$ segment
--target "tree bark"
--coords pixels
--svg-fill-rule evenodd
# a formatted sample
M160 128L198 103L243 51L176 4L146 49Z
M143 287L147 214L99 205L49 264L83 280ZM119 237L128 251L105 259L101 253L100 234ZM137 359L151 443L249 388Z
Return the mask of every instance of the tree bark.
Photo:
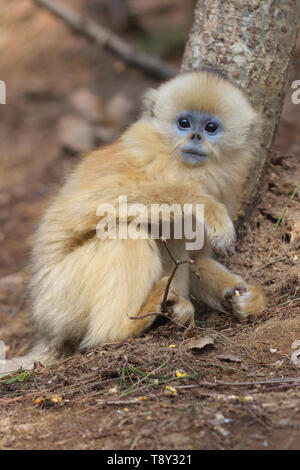
M237 85L246 92L253 105L265 118L262 142L249 173L245 188L239 202L236 218L239 226L249 216L251 209L256 201L263 168L272 147L280 116L287 84L288 67L294 51L299 26L300 10L300 0L252 0L248 1L238 0L221 1L211 0L198 0L195 11L194 22L186 48L181 71L197 70L203 66L213 66L224 70L233 83Z

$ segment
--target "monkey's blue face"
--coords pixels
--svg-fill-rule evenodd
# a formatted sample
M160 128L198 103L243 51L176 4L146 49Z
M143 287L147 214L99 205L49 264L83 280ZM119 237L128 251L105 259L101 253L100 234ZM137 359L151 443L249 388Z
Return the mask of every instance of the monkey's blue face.
M205 141L211 144L214 144L218 142L224 133L224 128L220 120L215 116L207 113L196 111L183 111L174 119L174 126L176 135L181 138L185 138L185 142L181 148L180 153L183 160L192 165L197 165L206 161L209 157L209 152L205 145Z

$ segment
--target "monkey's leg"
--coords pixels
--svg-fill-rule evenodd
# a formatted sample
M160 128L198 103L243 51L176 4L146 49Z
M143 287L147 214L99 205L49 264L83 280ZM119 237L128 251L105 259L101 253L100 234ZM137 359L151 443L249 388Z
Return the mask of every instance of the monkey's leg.
M33 313L41 339L52 348L63 352L70 346L83 349L95 347L106 342L123 340L130 336L137 334L137 322L141 332L154 321L155 317L149 317L140 322L128 319L128 315L133 316L137 315L156 282L162 277L163 271L160 252L154 240L108 239L103 241L95 237L88 240L56 263L54 258L43 257L43 262L35 265L35 274L32 279Z
M94 272L93 276L85 276L86 290L89 296L89 309L87 330L80 344L80 348L90 348L106 342L121 341L129 337L138 336L154 322L155 315L137 320L129 319L146 313L143 307L147 298L151 312L155 311L159 288L157 284L163 273L161 255L155 241L150 239L139 239L135 240L129 239L94 241L95 245L99 244L99 253L89 260L90 269Z
M252 314L256 314L260 312L264 309L266 302L265 297L260 287L248 284L239 276L230 272L222 265L216 261L208 257L199 257L191 267L191 291L194 297L199 300L214 308L225 311L232 311L234 316L241 320Z

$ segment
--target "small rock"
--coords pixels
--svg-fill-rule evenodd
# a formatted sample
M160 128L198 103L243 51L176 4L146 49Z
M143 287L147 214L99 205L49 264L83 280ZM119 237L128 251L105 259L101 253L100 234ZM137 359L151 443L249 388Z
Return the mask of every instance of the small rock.
M102 102L100 98L92 93L86 88L80 88L71 94L70 101L75 111L77 111L83 117L91 123L104 122L106 118L106 113Z
M111 127L105 127L97 126L95 129L95 135L96 143L99 144L104 143L108 143L112 141L116 136L116 129Z
M107 113L109 120L113 123L119 125L117 126L122 126L128 123L130 119L130 116L133 110L134 106L133 101L128 98L124 93L116 93L110 100L107 105Z
M234 362L242 362L242 359L231 354L221 354L217 356L217 358L223 361Z
M63 117L59 120L58 125L59 138L61 142L62 146L69 150L73 151L77 153L82 153L91 150L94 145L94 136L93 127L84 119L75 115L68 115Z
M214 426L217 426L223 424L224 424L225 420L225 419L222 413L216 413L215 418L209 422Z
M292 344L292 348L294 349L299 348L291 355L291 359L290 360L293 365L299 366L300 364L300 340L295 340Z
M222 426L217 425L216 427L215 425L213 429L223 436L224 438L228 436L230 434L229 431L225 430Z

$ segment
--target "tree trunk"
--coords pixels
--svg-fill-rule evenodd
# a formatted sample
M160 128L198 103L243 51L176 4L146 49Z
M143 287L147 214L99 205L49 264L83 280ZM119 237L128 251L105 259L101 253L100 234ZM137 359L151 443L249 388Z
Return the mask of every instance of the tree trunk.
M195 70L205 66L213 66L224 70L232 81L246 91L250 100L256 109L262 113L265 118L264 129L261 147L250 170L244 192L240 199L236 216L239 223L245 221L256 200L262 171L272 145L279 121L287 84L288 66L293 54L296 42L300 15L300 0L254 0L250 1L234 0L225 1L207 0L198 0L195 11L194 22L184 55L181 71Z

